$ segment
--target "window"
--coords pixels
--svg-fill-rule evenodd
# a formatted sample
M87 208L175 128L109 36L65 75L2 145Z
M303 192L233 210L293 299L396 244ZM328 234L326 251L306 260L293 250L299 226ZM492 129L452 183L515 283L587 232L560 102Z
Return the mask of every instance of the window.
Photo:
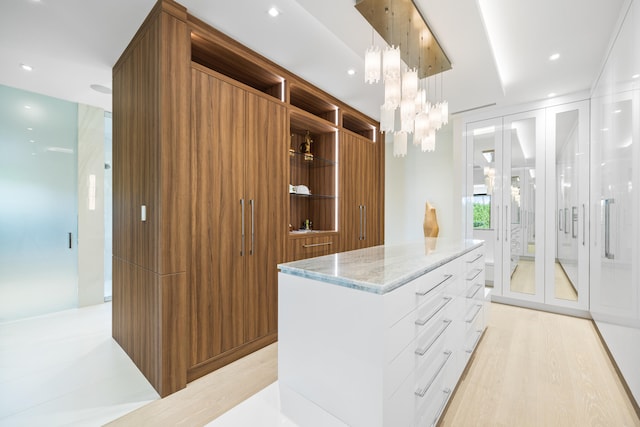
M483 194L474 194L473 199L473 227L476 229L491 229L491 195Z

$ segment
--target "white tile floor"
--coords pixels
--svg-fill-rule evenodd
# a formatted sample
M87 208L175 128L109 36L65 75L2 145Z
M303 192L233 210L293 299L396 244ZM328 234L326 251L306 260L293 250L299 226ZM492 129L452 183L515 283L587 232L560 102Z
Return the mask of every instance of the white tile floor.
M207 425L207 427L234 427L245 426L278 427L348 427L344 423L308 400L276 381L251 397L233 408Z
M0 324L0 426L100 426L160 397L125 353L111 337L111 303L70 310L18 321Z

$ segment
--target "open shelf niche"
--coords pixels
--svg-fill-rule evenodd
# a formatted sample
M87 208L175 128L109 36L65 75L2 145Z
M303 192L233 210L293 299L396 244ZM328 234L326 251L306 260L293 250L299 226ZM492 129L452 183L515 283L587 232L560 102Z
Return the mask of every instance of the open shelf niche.
M290 115L290 143L289 147L290 169L290 184L295 188L290 193L290 222L292 231L298 231L303 228L307 218L311 223L311 229L315 231L336 231L337 196L336 192L337 166L337 128L323 120L305 112L297 111L292 111ZM311 156L305 154L302 147L308 135L312 141L311 146ZM311 194L302 194L296 190L299 185L306 186Z

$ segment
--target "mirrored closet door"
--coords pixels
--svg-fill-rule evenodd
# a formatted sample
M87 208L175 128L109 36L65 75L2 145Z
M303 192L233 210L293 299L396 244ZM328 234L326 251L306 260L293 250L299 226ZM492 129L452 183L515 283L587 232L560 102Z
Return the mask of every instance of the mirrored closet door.
M588 100L555 107L534 110L493 119L468 123L466 127L467 149L467 170L472 171L467 180L470 207L467 211L472 230L466 235L485 241L487 286L493 286L493 294L497 300L518 300L584 310L588 309L588 205L589 160L588 151Z
M544 183L545 177L544 161L545 145L544 135L545 123L544 110L535 111L504 117L503 171L505 171L502 197L505 217L503 264L510 267L502 270L503 296L531 301L544 302L544 215L539 214L544 212L545 201L543 188L537 183Z
M546 188L547 197L545 245L546 243L545 266L545 302L553 305L581 309L588 309L589 239L589 120L588 101L548 108L546 112L547 130L546 172Z

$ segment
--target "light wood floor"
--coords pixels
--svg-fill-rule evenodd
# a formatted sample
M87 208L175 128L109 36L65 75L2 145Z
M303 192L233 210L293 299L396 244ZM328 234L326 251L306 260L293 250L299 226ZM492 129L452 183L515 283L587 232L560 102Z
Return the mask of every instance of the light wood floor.
M474 360L455 393L442 421L443 426L640 426L640 422L591 321L493 303L491 307L489 326L474 356Z
M133 426L137 427L150 426L202 426L221 415L233 407L277 380L277 342L194 381L188 384L186 388L167 397L153 402L112 422L107 426Z
M492 303L488 328L474 356L474 360L455 393L441 422L441 426L640 426L640 422L591 322L586 320ZM268 347L189 384L187 388L168 397L154 402L113 422L111 426L203 425L275 380L277 376L277 344Z
M535 262L530 260L520 259L517 267L511 278L510 287L511 291L529 294L535 294ZM554 266L555 294L556 298L573 301L577 301L578 296L573 286L560 264L557 261Z

